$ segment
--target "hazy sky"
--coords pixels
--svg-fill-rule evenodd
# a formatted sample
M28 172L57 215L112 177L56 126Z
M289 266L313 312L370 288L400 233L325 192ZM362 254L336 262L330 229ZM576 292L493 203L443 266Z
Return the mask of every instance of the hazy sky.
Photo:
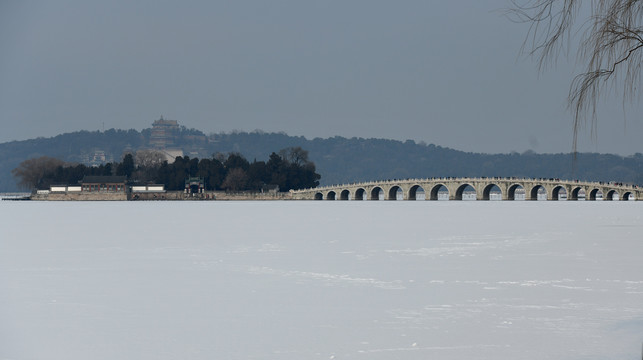
M412 139L468 151L499 152L534 150L538 152L567 152L571 150L571 116L565 104L569 83L576 71L574 61L562 61L553 69L539 74L534 61L518 56L527 25L512 23L500 11L510 5L508 0L427 1L335 0L314 1L294 0L185 1L139 0L88 1L84 0L32 1L0 0L0 142L55 135L62 132L116 128L141 130L162 116L208 133L234 130L281 131L310 138L331 136ZM581 134L580 150L631 154L643 151L643 109L640 103L625 107L615 98L601 106L597 140L591 141L589 129Z

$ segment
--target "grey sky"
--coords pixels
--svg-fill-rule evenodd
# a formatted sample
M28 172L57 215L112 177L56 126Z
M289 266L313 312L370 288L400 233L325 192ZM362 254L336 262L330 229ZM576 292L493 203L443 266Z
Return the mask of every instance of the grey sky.
M553 69L538 75L534 61L517 56L527 27L507 21L500 10L509 5L508 0L424 1L340 1L264 0L232 1L87 1L83 0L29 1L1 0L0 5L0 142L53 135L63 132L106 128L143 129L162 114L186 126L209 132L262 129L312 137L346 136L412 139L468 151L499 152L534 150L538 152L567 152L571 150L571 116L565 107L566 95L574 72L573 63L562 61ZM621 101L616 98L601 105L598 139L591 142L589 130L581 134L580 150L631 154L643 151L640 140L643 133L641 104L627 105L625 115Z

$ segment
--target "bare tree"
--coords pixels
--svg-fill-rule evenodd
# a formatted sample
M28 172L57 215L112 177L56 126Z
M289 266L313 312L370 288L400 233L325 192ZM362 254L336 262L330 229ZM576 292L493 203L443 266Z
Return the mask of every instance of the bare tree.
M279 151L279 155L285 160L290 163L298 166L302 166L308 163L308 151L298 146L296 147L291 147L285 148Z
M592 136L596 134L597 112L598 101L612 88L622 97L624 103L633 100L637 93L637 87L641 80L641 65L643 58L643 1L633 0L595 0L591 1L571 0L512 0L513 7L509 12L519 21L529 23L530 27L523 46L522 51L538 58L540 69L557 58L561 52L567 50L578 29L581 35L578 51L578 59L585 65L585 70L574 78L571 84L568 97L568 104L573 113L573 148L576 152L578 133L590 118ZM583 5L590 7L590 16L579 23L577 17Z
M221 186L225 189L232 191L237 191L244 190L248 182L248 177L246 171L241 168L232 168L228 173L226 177Z
M65 165L63 161L52 157L42 156L43 157L28 159L20 163L19 166L11 171L13 175L19 179L18 184L25 189L33 189L38 187L48 173L52 173L57 167Z
M153 167L157 167L161 165L166 159L166 157L164 153L160 151L156 150L137 150L135 157L135 164L139 167L146 167L144 168Z

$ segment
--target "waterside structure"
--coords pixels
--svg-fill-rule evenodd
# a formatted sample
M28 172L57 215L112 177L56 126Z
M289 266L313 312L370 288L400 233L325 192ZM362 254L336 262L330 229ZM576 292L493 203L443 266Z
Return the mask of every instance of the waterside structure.
M437 178L394 180L377 181L328 186L292 191L292 198L298 200L418 200L418 194L424 194L424 200L463 200L468 196L477 200L490 200L496 195L498 200L516 200L521 193L524 200L578 200L582 198L589 201L601 199L606 200L643 200L643 189L637 186L613 182L587 182L575 180L517 178L513 177L480 177L474 178L442 177Z
M48 190L37 190L28 197L29 200L54 201L121 201L152 200L286 200L292 198L290 192L280 192L273 190L262 192L241 192L209 191L205 190L204 179L198 178L188 178L185 182L185 189L181 191L167 191L163 184L130 184L125 176L85 176L79 184L69 185L52 185Z

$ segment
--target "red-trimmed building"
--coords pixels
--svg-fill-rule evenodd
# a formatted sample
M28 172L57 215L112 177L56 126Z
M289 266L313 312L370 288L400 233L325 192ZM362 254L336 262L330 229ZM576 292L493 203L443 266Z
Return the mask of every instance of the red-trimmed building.
M116 193L120 192L125 193L127 188L126 189L127 176L85 176L81 181L82 192L107 192Z

